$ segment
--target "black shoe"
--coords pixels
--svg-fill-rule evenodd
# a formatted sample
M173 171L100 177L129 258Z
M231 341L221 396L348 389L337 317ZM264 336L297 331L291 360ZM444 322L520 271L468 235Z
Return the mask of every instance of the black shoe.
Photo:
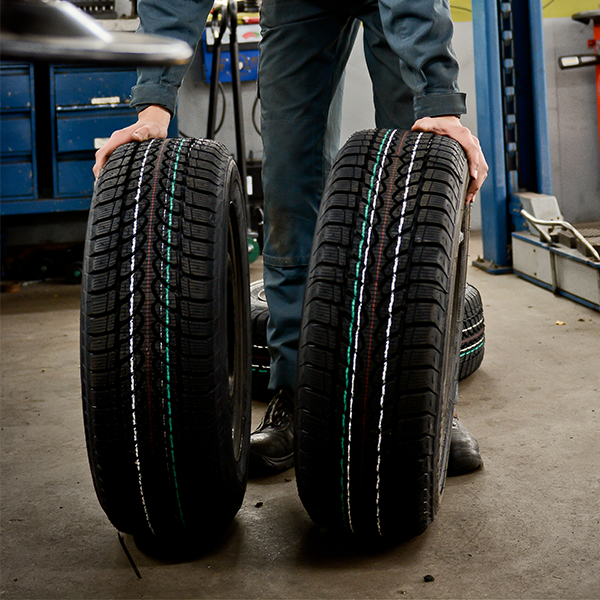
M452 426L450 452L448 471L448 476L454 476L469 473L481 467L484 464L479 451L479 445L477 439L461 424L455 412Z
M293 466L294 458L294 439L293 435L294 413L294 403L292 395L285 390L280 390L273 398L268 406L263 420L250 437L250 468L249 473L251 477L272 475L287 470Z

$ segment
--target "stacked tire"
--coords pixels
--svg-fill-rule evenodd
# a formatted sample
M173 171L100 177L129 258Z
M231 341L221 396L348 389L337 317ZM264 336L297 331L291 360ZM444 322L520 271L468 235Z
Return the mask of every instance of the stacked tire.
M465 302L460 355L459 380L464 380L475 372L481 365L484 357L485 347L485 327L483 306L481 296L477 288L467 283L465 294Z
M269 317L269 311L264 289L264 282L262 279L251 283L250 288L252 347L252 396L253 400L269 401L274 393L268 389L270 374L270 357L267 339L267 325Z

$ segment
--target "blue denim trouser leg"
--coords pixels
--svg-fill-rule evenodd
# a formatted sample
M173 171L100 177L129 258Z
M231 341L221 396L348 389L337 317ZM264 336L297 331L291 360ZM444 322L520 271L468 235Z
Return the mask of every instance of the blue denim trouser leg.
M373 83L377 125L381 127L410 127L413 122L412 94L401 78L399 60L389 48L382 31L377 2L373 0L351 0L345 8L326 9L307 0L263 0L261 18L263 33L259 71L263 148L263 178L265 221L265 245L263 250L265 290L270 312L267 335L271 354L271 373L270 388L295 391L297 352L306 276L317 214L325 182L339 146L343 73L361 21L365 27L365 49L367 62Z

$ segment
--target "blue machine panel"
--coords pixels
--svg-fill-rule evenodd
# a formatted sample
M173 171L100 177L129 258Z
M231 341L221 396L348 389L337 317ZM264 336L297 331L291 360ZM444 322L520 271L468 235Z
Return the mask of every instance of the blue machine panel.
M259 50L249 50L239 54L240 64L240 81L252 81L257 79L257 75L259 55ZM219 81L222 83L229 83L232 81L231 60L230 52L222 51L220 59ZM205 79L206 83L210 84L211 78L212 56L212 52L205 52Z
M258 43L260 39L260 27L256 25L238 25L239 61L240 81L252 81L258 78L258 66L259 56ZM227 83L232 81L231 56L228 49L229 39L229 30L224 36L220 59L219 78L220 83ZM211 30L207 27L202 34L202 43L204 63L204 73L206 83L210 84L212 67L213 51L212 53L213 39Z

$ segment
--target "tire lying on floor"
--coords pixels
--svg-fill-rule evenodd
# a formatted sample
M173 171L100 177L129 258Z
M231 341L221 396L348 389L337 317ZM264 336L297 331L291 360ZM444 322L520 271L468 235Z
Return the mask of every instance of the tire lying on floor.
M270 370L270 358L267 343L267 324L269 312L264 289L264 280L257 280L250 285L250 293L252 333L252 393L253 399L269 400L272 394L268 389ZM485 349L484 318L482 301L479 291L467 281L465 295L459 365L459 381L463 380L476 371L482 364Z
M459 378L460 382L475 372L481 365L484 357L485 347L485 327L483 306L481 296L477 288L467 282L465 296L465 303L460 354Z
M250 285L250 302L251 308L250 313L252 337L252 398L255 400L270 401L274 394L268 389L270 374L270 355L267 343L267 324L269 316L269 311L264 289L264 280L257 280Z
M147 540L197 543L219 534L235 516L242 502L247 480L250 415L250 381L249 278L245 212L239 175L232 159L223 146L210 140L172 139L125 145L114 152L98 179L89 219L83 271L81 321L81 367L84 422L89 460L97 496L110 521L119 530Z
M445 480L454 402L456 398L470 213L464 201L468 176L466 159L460 146L451 139L428 134L391 130L376 130L356 133L341 150L330 174L318 218L308 276L299 352L296 422L296 477L301 500L312 519L323 526L363 536L396 540L422 533L432 521L439 506Z

